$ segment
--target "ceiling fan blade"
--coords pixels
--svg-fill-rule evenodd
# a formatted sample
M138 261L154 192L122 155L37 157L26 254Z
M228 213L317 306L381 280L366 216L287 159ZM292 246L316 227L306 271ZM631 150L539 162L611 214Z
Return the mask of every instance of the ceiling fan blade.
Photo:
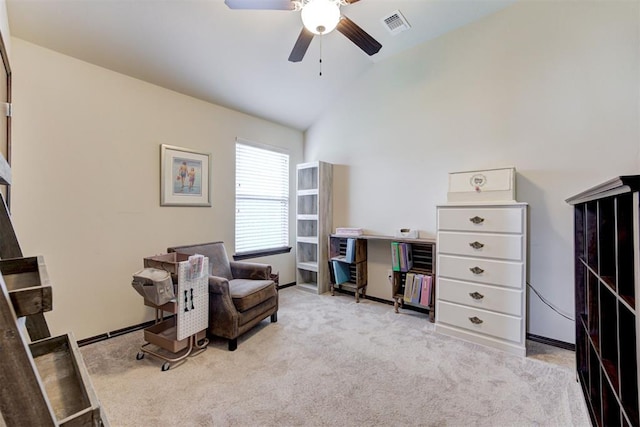
M225 4L231 9L242 9L265 10L294 10L294 3L290 0L225 0Z
M310 31L303 27L288 59L291 62L300 62L303 58L314 36Z
M347 17L343 15L340 20L336 28L341 33L349 39L366 53L370 56L374 55L381 49L382 45Z
M345 0L348 2L346 3L352 4L357 2L360 0Z

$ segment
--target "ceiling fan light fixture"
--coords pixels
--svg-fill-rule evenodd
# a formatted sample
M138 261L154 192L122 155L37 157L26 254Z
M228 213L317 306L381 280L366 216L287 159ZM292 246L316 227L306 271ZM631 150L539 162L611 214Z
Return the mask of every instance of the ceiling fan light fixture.
M333 0L309 0L304 3L301 12L301 17L305 28L314 34L319 35L327 34L335 29L340 19L340 5L339 1Z

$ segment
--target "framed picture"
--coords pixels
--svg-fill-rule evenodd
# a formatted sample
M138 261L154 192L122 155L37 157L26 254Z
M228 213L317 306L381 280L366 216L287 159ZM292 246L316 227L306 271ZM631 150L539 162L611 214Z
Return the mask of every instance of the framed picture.
M211 206L210 191L210 154L169 145L161 144L160 177L160 206Z

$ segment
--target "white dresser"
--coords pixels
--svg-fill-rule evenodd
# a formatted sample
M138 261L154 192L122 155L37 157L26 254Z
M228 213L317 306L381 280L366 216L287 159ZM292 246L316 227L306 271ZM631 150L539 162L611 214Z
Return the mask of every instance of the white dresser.
M524 356L526 355L526 273L527 203L505 202L483 204L451 204L437 206L437 244L436 331Z

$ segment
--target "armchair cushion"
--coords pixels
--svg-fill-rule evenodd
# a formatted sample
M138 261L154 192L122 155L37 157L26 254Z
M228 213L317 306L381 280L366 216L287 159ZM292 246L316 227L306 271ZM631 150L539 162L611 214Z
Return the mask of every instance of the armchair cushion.
M233 279L229 283L229 288L233 302L238 311L243 312L257 305L275 295L275 291L272 280Z

